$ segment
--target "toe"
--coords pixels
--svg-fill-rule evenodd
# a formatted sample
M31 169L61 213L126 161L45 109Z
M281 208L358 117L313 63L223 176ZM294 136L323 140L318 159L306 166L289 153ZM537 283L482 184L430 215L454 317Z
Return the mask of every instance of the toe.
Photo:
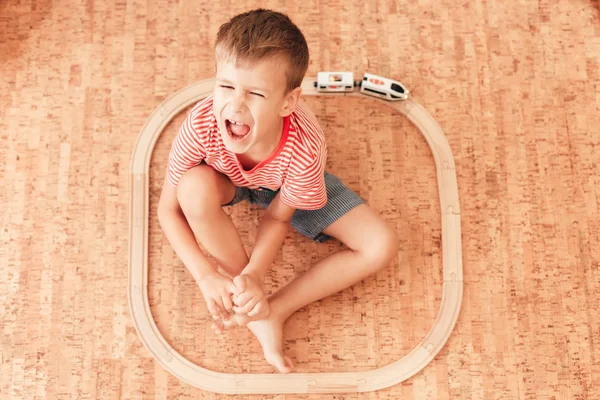
M230 319L224 320L222 322L225 329L229 329L234 327L238 325L236 318L232 317L228 318Z
M286 373L290 373L294 371L294 366L292 361L289 357L285 356L284 355L285 365L285 366L281 372Z
M293 364L290 358L280 353L272 353L265 356L267 361L281 373L289 373L293 371Z
M292 361L288 356L284 356L286 363L287 369L288 367L288 372L292 372L294 369L294 365Z
M221 334L224 328L223 324L221 320L215 320L211 325L211 326L213 330L216 334Z

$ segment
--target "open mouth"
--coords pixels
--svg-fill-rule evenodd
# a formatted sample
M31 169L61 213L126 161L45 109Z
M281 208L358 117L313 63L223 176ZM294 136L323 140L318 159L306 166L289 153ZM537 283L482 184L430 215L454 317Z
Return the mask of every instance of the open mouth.
M235 141L241 141L245 139L248 135L251 129L249 125L239 122L226 119L225 118L226 129L231 139Z

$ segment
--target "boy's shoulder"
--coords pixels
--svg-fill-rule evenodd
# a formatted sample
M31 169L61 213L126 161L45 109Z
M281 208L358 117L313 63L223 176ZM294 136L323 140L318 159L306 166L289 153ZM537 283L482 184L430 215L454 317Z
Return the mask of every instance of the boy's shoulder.
M318 153L327 146L324 133L317 119L313 113L303 100L301 98L290 116L290 122L291 126L295 132L296 140L298 144L311 149L313 153Z
M211 132L216 128L216 119L213 106L213 96L211 95L193 105L181 127L182 131L187 135L206 140L211 136Z
M214 96L210 95L205 98L201 100L193 106L189 114L194 118L210 117L214 117L213 98Z

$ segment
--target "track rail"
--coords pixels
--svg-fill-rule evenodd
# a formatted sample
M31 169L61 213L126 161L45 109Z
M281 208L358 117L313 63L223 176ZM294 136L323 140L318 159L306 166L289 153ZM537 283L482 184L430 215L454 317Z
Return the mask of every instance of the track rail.
M463 290L460 209L454 160L447 140L438 124L423 107L411 99L395 102L373 99L403 114L418 128L430 147L435 160L442 218L443 282L441 306L431 329L422 341L403 358L382 368L361 372L324 373L260 374L230 374L211 371L191 362L172 348L159 331L153 319L148 302L148 263L149 173L151 155L157 140L165 127L177 114L190 105L211 94L214 86L214 79L207 79L188 86L168 98L152 113L140 133L133 151L130 167L130 222L128 300L133 322L144 345L164 368L179 379L193 386L208 391L226 394L315 393L334 393L375 391L400 383L416 374L434 358L446 343L456 323L461 306ZM302 83L303 95L363 97L359 92L319 94L313 86L314 78L306 78Z

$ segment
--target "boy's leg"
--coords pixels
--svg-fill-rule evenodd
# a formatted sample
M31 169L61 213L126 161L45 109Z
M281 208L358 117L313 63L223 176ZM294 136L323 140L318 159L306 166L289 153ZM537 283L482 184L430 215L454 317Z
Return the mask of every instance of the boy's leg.
M351 210L322 232L336 238L348 247L323 259L304 274L293 281L272 296L270 302L281 318L286 319L297 310L306 305L347 288L385 267L398 255L399 242L395 232L389 227L385 221L371 210L365 203Z
M336 238L349 248L333 254L322 260L301 276L277 292L269 298L271 315L266 319L249 323L248 326L261 342L267 361L281 372L288 372L292 370L291 361L282 352L282 327L286 319L301 307L342 290L385 267L398 255L399 245L396 234L385 222L366 205L362 204L351 210L324 230L323 233Z
M177 189L177 197L181 208L189 224L197 239L208 252L225 271L233 277L237 276L248 263L248 258L236 227L222 208L223 205L232 201L236 193L236 188L228 178L211 167L203 163L187 171L182 177Z

